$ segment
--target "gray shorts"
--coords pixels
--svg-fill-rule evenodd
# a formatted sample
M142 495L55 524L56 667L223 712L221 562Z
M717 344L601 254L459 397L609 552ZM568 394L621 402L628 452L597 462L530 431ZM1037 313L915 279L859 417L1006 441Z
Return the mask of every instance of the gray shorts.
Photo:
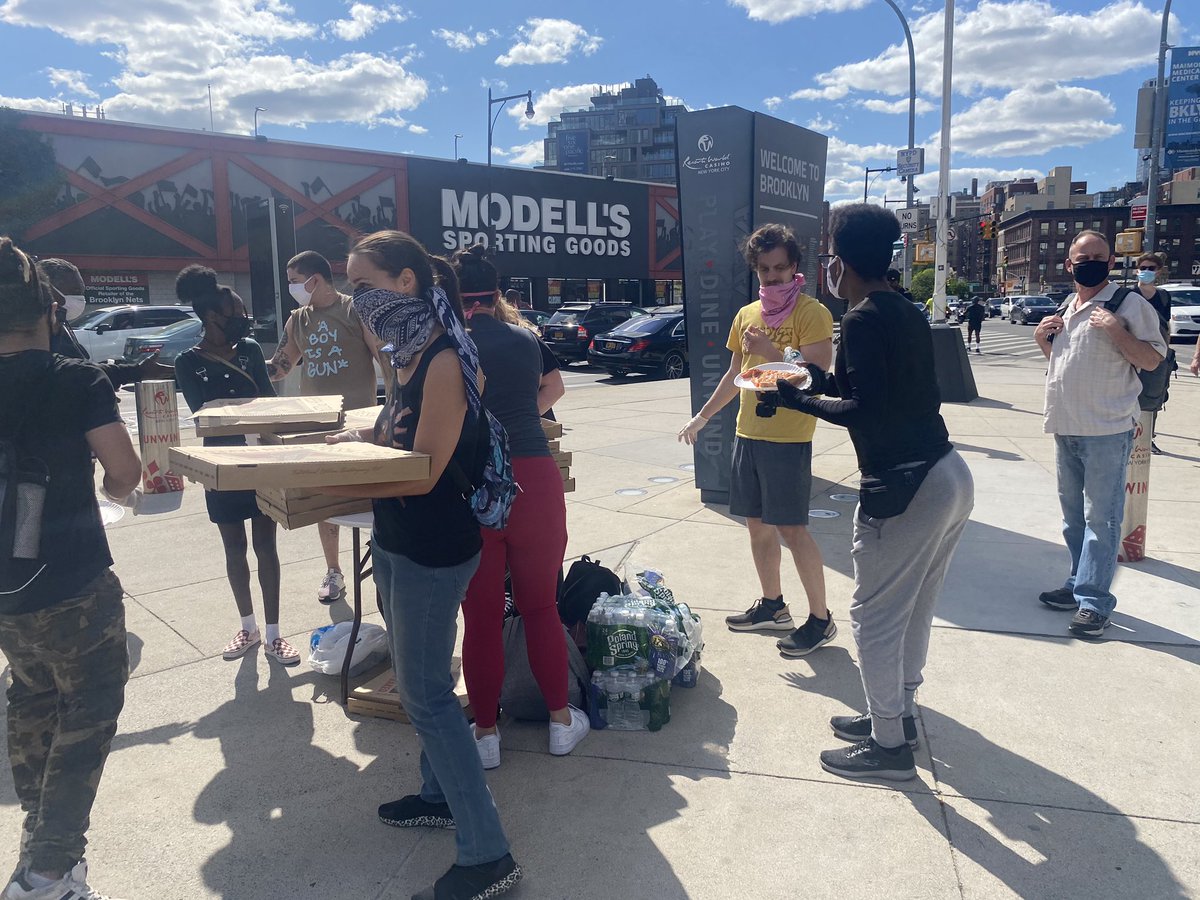
M781 526L808 525L809 509L812 480L811 470L812 446L810 442L796 443L779 443L738 437L734 441L730 493L730 512L735 515L760 519L766 524Z

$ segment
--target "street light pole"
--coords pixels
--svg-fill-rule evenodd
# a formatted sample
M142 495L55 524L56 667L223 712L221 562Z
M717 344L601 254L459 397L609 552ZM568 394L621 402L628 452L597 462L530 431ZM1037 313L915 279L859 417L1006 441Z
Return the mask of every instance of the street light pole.
M485 207L489 239L488 254L494 254L497 234L492 227L491 209L492 205L492 155L494 126L506 103L510 100L525 98L527 102L525 112L526 119L533 119L535 112L532 102L532 91L523 93L493 98L490 85L488 91L487 153L487 167L488 195ZM493 118L492 107L497 104L500 106Z
M909 109L908 132L908 149L913 151L915 142L916 73L915 66L915 51L910 29L904 14L893 0L885 0L899 18L906 39L909 61ZM907 289L911 283L911 268L910 261L912 250L910 241L905 246L904 257L903 284ZM907 191L905 208L912 208L914 197L913 175L906 178Z
M873 168L865 167L864 176L864 193L863 202L868 202L869 180L869 176L873 173L878 174L895 171L895 167Z
M258 116L260 112L267 111L266 108L256 106L254 116L254 135L257 140L260 137L258 127Z
M459 157L458 152L458 142L464 135L460 133L454 133L454 159L457 161Z
M950 137L952 102L952 67L954 12L954 0L946 0L945 10L941 129L941 145L939 167L938 214L936 230L935 281L931 322L944 323L946 319L946 284L948 273L948 245L950 222L949 196L950 188L950 166L951 150Z
M1152 117L1150 160L1147 189L1147 204L1143 247L1145 252L1153 252L1155 248L1158 187L1158 181L1160 177L1160 158L1162 151L1166 118L1167 90L1165 83L1165 67L1169 19L1172 0L1166 0L1163 11Z

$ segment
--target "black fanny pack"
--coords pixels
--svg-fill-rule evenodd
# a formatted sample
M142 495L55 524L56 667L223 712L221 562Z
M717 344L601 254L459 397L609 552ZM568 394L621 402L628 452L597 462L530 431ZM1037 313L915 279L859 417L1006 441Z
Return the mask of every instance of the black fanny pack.
M859 505L863 514L871 518L884 519L899 516L905 512L931 469L939 460L924 462L911 462L898 465L874 475L863 475L860 480L859 491Z

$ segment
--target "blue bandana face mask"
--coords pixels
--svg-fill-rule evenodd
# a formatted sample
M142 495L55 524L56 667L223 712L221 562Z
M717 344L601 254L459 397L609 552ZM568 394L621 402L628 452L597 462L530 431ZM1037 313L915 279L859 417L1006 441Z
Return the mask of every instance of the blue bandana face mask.
M427 342L438 320L434 304L430 298L409 296L382 289L366 289L355 292L352 303L354 310L370 331L385 343L384 349L392 353L393 362L396 368L405 368Z

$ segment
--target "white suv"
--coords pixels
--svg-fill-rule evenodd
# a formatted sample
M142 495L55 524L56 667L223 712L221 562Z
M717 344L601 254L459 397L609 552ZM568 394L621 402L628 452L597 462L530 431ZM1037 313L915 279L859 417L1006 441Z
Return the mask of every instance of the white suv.
M1171 304L1170 337L1173 341L1178 338L1200 337L1200 286L1183 283L1161 285L1160 289L1170 296Z
M146 306L126 305L121 306L91 309L70 324L76 338L94 361L122 357L126 339L149 334L188 318L197 318L191 309L183 306Z

